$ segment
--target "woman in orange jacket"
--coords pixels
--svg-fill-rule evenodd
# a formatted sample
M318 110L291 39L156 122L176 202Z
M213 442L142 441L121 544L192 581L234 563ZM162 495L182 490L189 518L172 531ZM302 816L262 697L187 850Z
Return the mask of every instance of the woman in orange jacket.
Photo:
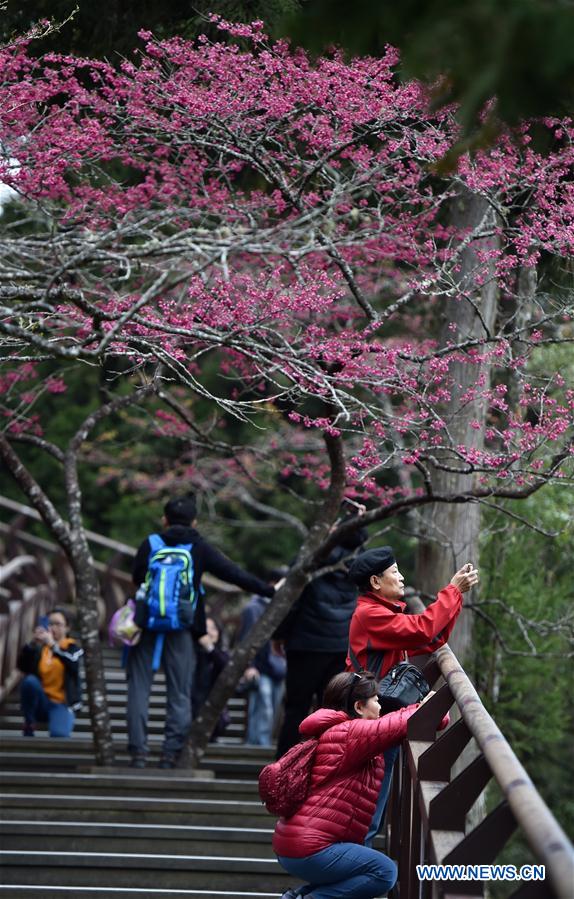
M21 649L18 659L18 667L25 675L21 684L21 706L24 717L23 736L34 736L36 722L48 722L50 737L69 737L74 727L76 710L81 707L81 691L79 673L79 664L83 651L68 635L68 621L66 613L60 609L53 609L46 620L40 619L34 631L33 640Z

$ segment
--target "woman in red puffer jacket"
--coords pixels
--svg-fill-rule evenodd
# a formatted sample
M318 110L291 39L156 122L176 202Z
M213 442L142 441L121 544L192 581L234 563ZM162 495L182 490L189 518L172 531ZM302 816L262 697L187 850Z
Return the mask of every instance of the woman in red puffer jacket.
M284 892L282 899L305 896L309 899L371 899L387 893L396 882L397 870L395 863L381 852L362 845L372 819L384 772L383 751L401 742L406 736L408 719L417 711L418 705L412 705L381 717L376 680L372 674L345 673L334 676L328 685L323 698L324 706L306 718L299 727L304 738L316 737L319 741L313 764L310 790L306 800L293 816L277 821L272 845L280 863L289 874L307 881L309 885ZM446 726L446 717L440 727Z

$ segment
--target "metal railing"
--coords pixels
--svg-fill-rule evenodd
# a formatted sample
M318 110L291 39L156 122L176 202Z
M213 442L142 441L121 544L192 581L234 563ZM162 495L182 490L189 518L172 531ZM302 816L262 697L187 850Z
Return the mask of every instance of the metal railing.
M574 896L574 848L537 791L524 768L489 713L451 649L444 645L423 671L436 692L409 721L407 737L394 775L388 815L389 854L399 861L398 893L401 899L423 899L485 895L486 881L463 879L419 881L417 864L474 866L494 865L511 836L518 830L524 835L537 862L545 867L545 880L521 881L512 897L550 897L570 899ZM477 824L468 826L468 813L491 781L495 781L503 797L502 801ZM443 717L454 705L458 711L458 720L436 738L436 730ZM472 738L477 749L476 756L457 773L453 771Z

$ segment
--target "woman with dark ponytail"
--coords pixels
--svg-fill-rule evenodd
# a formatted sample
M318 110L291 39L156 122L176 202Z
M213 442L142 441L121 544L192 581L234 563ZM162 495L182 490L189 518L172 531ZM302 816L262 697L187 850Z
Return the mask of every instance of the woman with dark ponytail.
M303 738L316 737L318 744L313 764L310 790L304 803L291 818L280 818L275 828L273 847L282 866L290 874L308 882L305 886L288 890L281 899L296 899L299 895L312 899L373 899L387 894L397 880L396 864L383 853L363 845L373 814L384 773L383 751L397 745L406 737L408 719L417 711L418 705L412 705L381 717L376 681L373 675L344 672L333 677L324 691L323 707L306 718L299 727ZM449 721L444 718L441 728Z

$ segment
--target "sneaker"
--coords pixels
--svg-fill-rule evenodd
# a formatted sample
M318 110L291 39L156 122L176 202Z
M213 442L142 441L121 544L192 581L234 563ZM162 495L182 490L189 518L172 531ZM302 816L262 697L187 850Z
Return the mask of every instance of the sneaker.
M163 769L173 769L176 767L177 757L171 754L163 754L160 758L158 765L158 768Z
M35 737L35 725L31 723L25 723L23 727L22 734L25 737Z
M291 888L284 892L280 898L281 899L300 899L301 895L298 889Z
M141 755L133 755L129 764L130 768L141 769L146 768L146 757Z

